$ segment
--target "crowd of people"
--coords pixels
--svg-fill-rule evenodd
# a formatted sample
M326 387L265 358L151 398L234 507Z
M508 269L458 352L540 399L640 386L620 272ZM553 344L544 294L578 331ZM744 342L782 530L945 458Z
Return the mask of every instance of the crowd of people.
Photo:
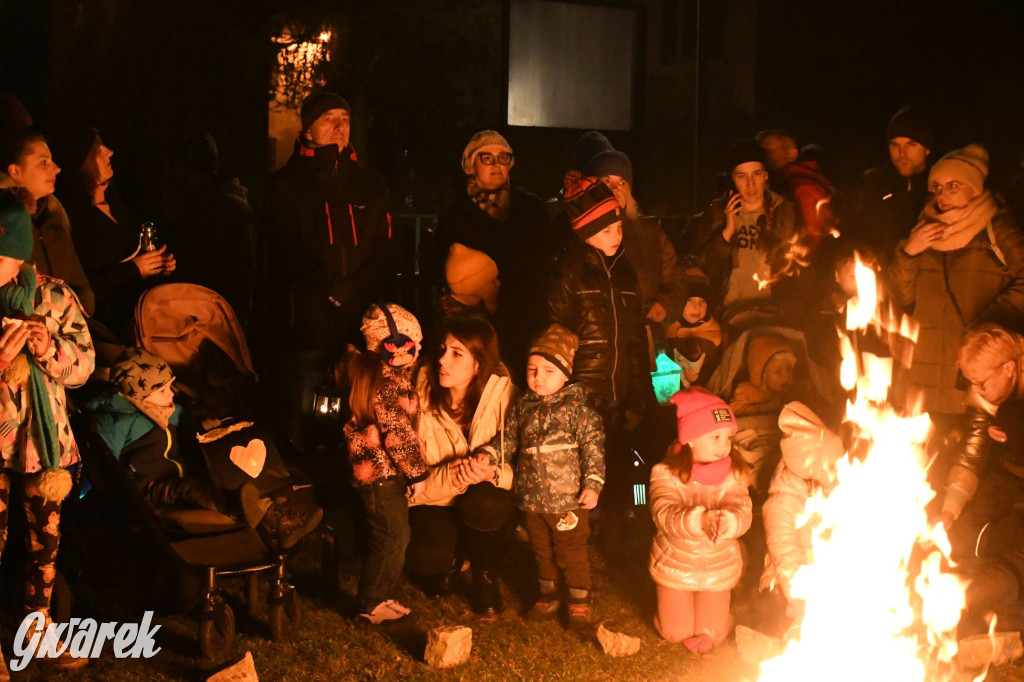
M776 128L733 143L721 162L723 192L676 234L638 207L631 159L595 130L579 137L562 189L547 202L511 182L516 156L504 135L489 129L474 134L458 158L465 182L417 256L430 304L414 311L395 303L399 241L383 178L361 166L350 142L351 106L338 94L317 91L305 100L292 158L268 178L259 211L249 208L244 189L218 171L216 144L207 136L182 141L178 172L182 191L178 214L164 244L149 245L113 191L113 153L91 127L43 133L5 121L0 182L0 275L4 323L0 346L4 408L2 493L17 481L49 541L34 555L26 608L47 611L63 487L47 480L78 460L63 393L88 379L95 357L90 334L126 339L143 290L176 279L206 286L227 298L242 320L265 318L268 398L287 438L303 444L315 389L332 376L347 397L343 444L370 536L358 590L359 616L376 625L408 615L395 590L403 571L427 594L447 593L468 561L473 609L481 620L494 620L503 609L500 585L508 543L517 526L526 533L536 561L538 597L526 614L532 619L556 618L564 607L570 628L588 632L592 618L590 539L614 552L636 507L637 452L655 451L647 502L655 529L648 568L658 596L654 625L664 638L704 653L730 634L730 592L742 584L777 596L792 617L800 610L788 597L789 582L811 551L798 514L808 496L835 484L836 463L850 448L841 428L848 394L840 375L846 309L868 268L877 283L881 316L908 317L920 334L908 339L896 324L860 334L854 346L895 360L891 401L898 411L927 410L935 425L934 448L949 450L952 463L934 519L952 529L955 549L973 578L968 613L1014 611L1024 579L1024 520L1017 509L1024 493L1024 444L1014 417L1024 398L1024 233L1010 207L1021 202L990 191L988 151L973 143L936 158L929 122L910 106L898 110L885 129L890 162L870 171L844 192L826 177L822 150ZM133 441L180 418L159 359L135 355L117 360L118 397L89 405L112 424L108 441L117 456ZM257 526L269 507L249 490L230 501L191 482L180 466L145 483L152 504L188 503L218 509ZM659 406L651 384L663 354L679 366L680 391ZM262 290L256 292L253 228L259 222L266 243ZM231 263L205 244L231 239ZM290 545L320 518L286 529Z

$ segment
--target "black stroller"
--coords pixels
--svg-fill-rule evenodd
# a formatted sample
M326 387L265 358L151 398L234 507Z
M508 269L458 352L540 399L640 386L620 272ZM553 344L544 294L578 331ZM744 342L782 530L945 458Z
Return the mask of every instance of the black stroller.
M301 603L288 577L287 561L309 537L322 539L322 596L329 598L338 590L333 531L323 523L294 548L286 551L264 541L259 532L228 516L204 509L154 508L147 503L124 468L95 431L88 415L78 416L75 426L81 444L85 475L82 486L92 488L78 502L77 521L96 532L71 552L96 574L95 563L104 564L102 554L111 547L132 547L148 580L144 609L162 601L169 610L181 612L181 605L198 603L198 644L203 657L214 659L231 647L235 631L235 615L222 590L229 579L244 579L243 598L252 617L259 607L261 577L269 583L269 633L273 640L287 640L296 634L301 621ZM247 343L229 305L218 294L196 285L168 284L152 289L141 298L136 312L138 344L167 360L177 376L178 398L199 423L199 447L192 470L208 472L208 482L221 491L236 491L245 481L252 481L262 494L295 507L317 508L311 485L285 466L270 434L255 422L243 399L251 395L256 378L249 361Z

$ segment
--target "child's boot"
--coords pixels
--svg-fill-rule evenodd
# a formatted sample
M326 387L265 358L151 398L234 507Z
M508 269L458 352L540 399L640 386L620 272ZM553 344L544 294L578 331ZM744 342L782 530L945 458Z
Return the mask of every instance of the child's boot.
M529 610L526 615L528 620L537 621L549 620L557 617L561 603L556 584L554 580L539 580L540 588L540 596L533 606Z
M568 609L568 629L581 634L590 634L592 630L592 611L590 590L575 588L569 588Z
M480 621L496 621L502 609L500 586L497 576L490 571L473 568L473 607Z

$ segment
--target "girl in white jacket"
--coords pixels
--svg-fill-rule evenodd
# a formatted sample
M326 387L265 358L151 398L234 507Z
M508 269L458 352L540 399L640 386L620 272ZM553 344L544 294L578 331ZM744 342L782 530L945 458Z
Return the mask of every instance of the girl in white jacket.
M704 653L726 638L731 628L730 591L738 583L742 570L742 558L738 539L751 527L752 503L748 490L749 468L732 446L732 438L737 429L734 415L725 402L702 389L695 388L677 393L672 399L677 408L678 439L664 460L653 467L650 486L651 512L657 531L652 547L649 568L657 589L657 613L654 626L667 641L683 643L691 652Z

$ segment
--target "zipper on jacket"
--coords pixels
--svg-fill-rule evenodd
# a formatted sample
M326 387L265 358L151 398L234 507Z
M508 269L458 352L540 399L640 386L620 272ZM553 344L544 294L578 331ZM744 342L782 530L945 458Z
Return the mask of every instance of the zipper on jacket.
M348 207L350 218L353 236L354 245L358 247L358 241L356 229L356 224L354 216L353 207L349 202Z
M333 230L331 216L330 212L329 203L325 201L325 211L329 236L329 244L333 246Z
M184 472L181 464L169 457L168 456L172 446L172 437L169 428L164 428L167 444L163 456L167 460L175 465L179 473L179 478L184 478Z
M612 397L613 401L617 401L617 395L615 377L617 369L618 359L618 323L616 305L612 280L611 269L605 261L605 258L602 253L601 258L602 266L604 267L608 281L610 298L612 303L613 321L613 344L612 348L613 362L611 377ZM621 253L612 260L611 268L615 265L622 254Z

